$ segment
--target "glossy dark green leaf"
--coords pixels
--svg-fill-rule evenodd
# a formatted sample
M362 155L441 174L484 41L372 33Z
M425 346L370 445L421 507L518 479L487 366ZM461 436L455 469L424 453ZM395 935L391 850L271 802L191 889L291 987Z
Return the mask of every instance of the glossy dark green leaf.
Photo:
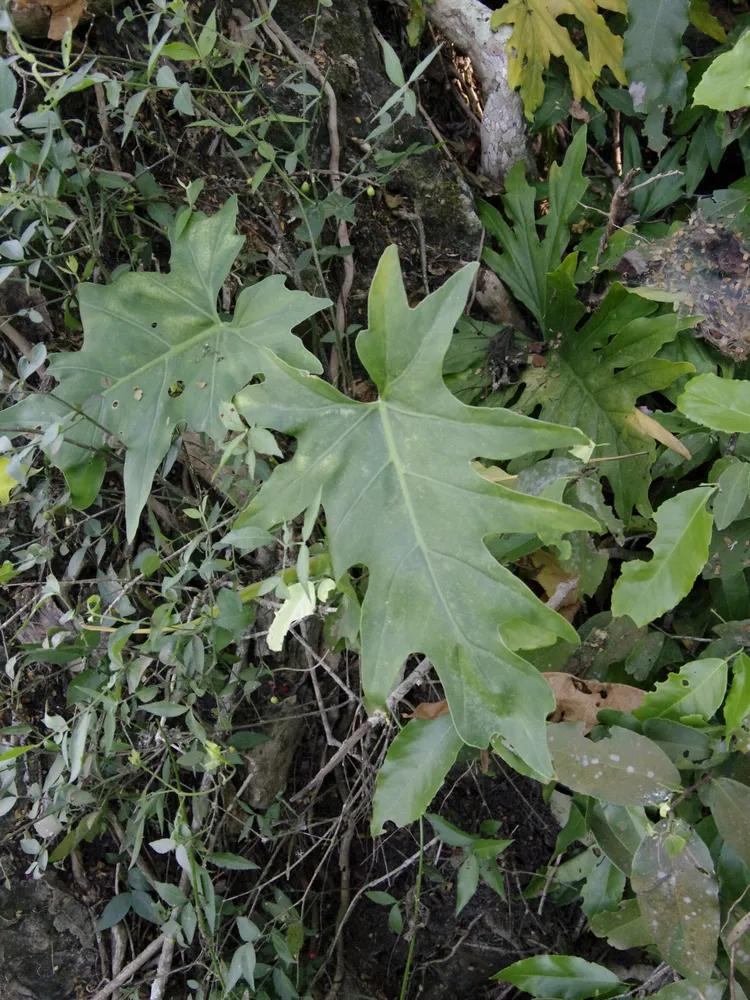
M661 749L645 737L621 727L612 727L610 736L595 743L584 737L582 723L559 723L548 727L549 746L557 778L572 789L613 804L625 806L654 805L666 801L672 792L681 787L680 774Z
M711 782L709 789L709 802L713 817L719 832L723 839L727 841L741 861L750 867L750 787L727 777L716 777Z
M383 254L369 293L369 328L357 337L357 351L380 392L377 402L354 402L327 384L267 356L265 382L246 388L235 399L247 421L295 435L298 443L294 457L276 468L236 527L251 523L267 528L292 519L322 496L335 579L356 563L369 567L369 583L361 610L362 680L368 710L384 706L408 655L419 650L431 659L443 685L455 727L464 742L484 748L496 733L543 775L551 772L544 736L544 721L554 702L545 680L513 650L551 644L555 637L572 638L572 630L561 617L544 606L519 579L493 560L482 539L494 532L587 530L596 523L579 511L488 482L470 467L472 458L499 460L533 451L589 445L582 432L531 420L507 409L463 406L444 386L441 363L473 280L475 267L463 268L412 310L409 306L394 246Z
M705 980L710 977L716 957L719 928L719 892L714 875L714 864L708 849L695 832L684 823L672 821L661 821L654 829L653 835L645 838L634 857L632 873L632 882L644 921L658 947L663 959L691 981ZM682 849L675 851L675 843L682 838Z
M593 933L600 937L606 937L609 945L619 950L628 950L632 948L642 947L652 942L653 937L649 932L641 916L637 900L629 899L622 902L616 911L601 912L591 919L590 926Z
M589 919L602 912L616 910L622 898L626 880L625 874L608 859L604 854L599 860L587 878L582 889L582 910Z
M399 827L407 825L422 816L442 784L463 743L453 725L450 715L444 715L432 720L411 719L389 746L385 760L378 775L373 802L372 835L377 836L384 832L386 822L393 822Z
M97 923L97 930L100 931L106 930L116 925L127 915L131 908L132 900L132 894L128 892L124 892L117 895L110 900L106 905Z
M536 997L554 997L560 1000L584 1000L589 997L605 995L621 985L617 976L604 967L573 956L540 955L525 959L503 969L492 978L512 983L520 990Z
M649 823L643 807L628 807L597 802L589 812L587 816L588 825L602 851L626 876L630 876L633 856L649 829Z

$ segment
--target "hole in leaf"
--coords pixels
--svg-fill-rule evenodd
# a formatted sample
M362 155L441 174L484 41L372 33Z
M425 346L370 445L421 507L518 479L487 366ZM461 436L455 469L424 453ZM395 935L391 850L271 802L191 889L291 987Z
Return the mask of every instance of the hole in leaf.
M600 697L605 700L608 696L607 690L601 689L599 693L600 693Z
M153 329L157 328L158 323L155 321L151 323L152 330Z
M112 408L115 409L119 406L119 401L115 400L112 403Z
M684 677L681 681L682 686L684 687L688 687L689 685L689 679L685 678Z
M181 380L177 380L171 384L168 391L168 395L172 398L176 398L180 396L184 390L185 386L184 382Z

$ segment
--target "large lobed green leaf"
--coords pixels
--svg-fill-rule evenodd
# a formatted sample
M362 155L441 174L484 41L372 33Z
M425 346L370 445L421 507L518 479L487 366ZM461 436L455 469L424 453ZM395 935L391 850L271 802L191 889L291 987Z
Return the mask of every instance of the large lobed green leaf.
M217 310L217 296L244 241L235 231L237 204L234 198L212 217L194 214L180 235L173 239L169 274L128 273L110 285L80 284L78 294L84 331L83 349L51 356L49 373L60 381L53 398L35 394L0 414L0 426L38 427L54 421L69 421L71 409L85 413L68 435L83 448L68 443L51 458L69 476L90 463L89 448L103 445L109 434L126 446L124 474L128 538L133 537L154 476L179 423L206 433L218 444L227 433L220 419L220 406L265 366L272 350L289 363L313 371L321 371L319 362L292 333L292 328L325 306L327 301L285 288L282 276L272 276L240 292L232 321L223 321Z
M700 487L684 492L662 504L655 515L657 534L648 547L654 552L651 561L635 560L623 564L621 574L613 590L612 601L612 612L615 617L627 615L639 625L645 625L675 607L690 591L694 582L707 560L711 537L712 519L705 504L714 492L714 487Z
M648 510L649 471L655 455L654 442L638 429L635 405L640 396L669 386L675 379L694 370L691 364L677 363L654 357L658 349L675 338L685 322L673 312L660 312L659 305L614 283L597 312L579 329L575 328L584 310L573 298L575 292L567 260L550 279L558 292L556 310L559 317L564 302L568 303L559 345L548 351L546 367L528 369L524 376L525 390L516 407L529 414L541 406L541 419L580 427L597 445L596 456L618 459L605 463L604 471L614 492L616 510L621 517L628 518L635 503ZM574 264L575 254L567 259Z
M545 679L513 650L551 644L557 636L577 641L569 623L541 603L524 584L493 559L482 540L492 533L592 529L596 523L588 516L551 501L527 496L487 481L470 467L472 458L507 459L532 451L590 445L583 432L533 420L508 410L469 407L457 401L442 382L442 361L474 276L475 266L466 266L414 309L409 307L394 246L383 254L369 293L369 328L358 335L357 352L379 389L377 402L355 403L330 386L267 355L266 382L240 392L235 403L248 420L298 437L294 458L276 469L240 522L267 527L292 519L322 498L335 577L358 564L369 568L369 582L361 613L362 677L368 708L382 707L395 685L407 656L419 650L432 660L443 684L456 730L466 743L483 747L498 733L541 774L552 774L545 739L545 718L555 703Z
M545 234L543 240L538 237L535 211L536 189L526 182L524 164L516 164L508 174L503 204L512 225L508 224L499 212L487 202L479 201L478 208L481 220L501 248L501 254L488 247L483 252L483 259L506 283L516 298L533 313L545 338L555 336L556 328L552 318L555 308L555 290L549 287L548 275L557 269L570 237L568 222L588 187L583 171L587 150L586 141L586 127L581 127L566 153L563 165L552 164L549 182L549 210L545 218Z

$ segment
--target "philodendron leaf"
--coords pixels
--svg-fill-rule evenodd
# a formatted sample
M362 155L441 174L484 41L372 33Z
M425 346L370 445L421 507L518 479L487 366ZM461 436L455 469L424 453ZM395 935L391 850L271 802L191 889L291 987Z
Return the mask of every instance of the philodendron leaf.
M581 328L575 328L585 309L574 299L575 287L564 272L565 264L550 280L557 279L557 291L571 295L571 304L567 312L567 326L561 324L562 338L546 355L547 367L529 367L524 374L525 390L515 407L527 413L538 412L543 419L579 427L597 443L596 457L617 459L604 463L605 473L613 490L618 514L627 519L636 503L644 508L648 503L649 472L655 456L655 442L644 434L634 416L639 397L670 385L678 377L692 371L692 365L672 362L654 356L661 347L674 339L685 322L672 311L663 312L659 303L647 300L615 283L598 309ZM556 316L564 319L558 299Z
M611 727L609 738L594 742L583 736L583 724L560 723L548 726L548 742L557 779L572 789L616 805L626 806L653 805L666 801L672 793L681 787L679 772L663 751L647 738L622 727Z
M706 657L683 665L678 672L670 673L665 681L656 685L654 690L646 693L642 706L631 713L642 722L648 719L668 719L679 722L684 716L699 716L708 721L715 713L723 701L727 683L727 660Z
M616 975L604 967L574 956L539 955L519 961L503 969L491 978L512 983L520 990L536 997L554 997L560 1000L584 1000L589 997L606 995L620 986L620 981Z
M710 978L716 957L719 922L718 887L714 878L714 864L708 849L698 835L682 821L662 821L654 829L653 836L646 837L636 853L633 863L632 882L643 918L664 960L693 982Z
M385 822L392 821L400 828L420 818L440 788L463 743L456 731L450 715L444 715L432 720L411 719L392 742L378 775L373 802L372 836L383 834Z
M540 673L513 651L552 643L556 637L578 641L567 622L540 602L522 582L493 559L482 540L491 533L595 529L593 519L566 506L490 483L471 468L473 458L505 459L536 450L590 445L582 432L529 419L510 410L465 406L444 387L441 363L475 274L474 265L459 271L415 308L410 310L394 246L382 256L369 296L369 328L357 337L358 354L380 391L376 402L355 402L321 381L292 368L267 353L265 382L238 393L236 404L248 421L298 437L294 459L277 467L237 526L252 523L266 528L297 517L309 504L323 502L335 580L357 563L369 569L369 581L361 612L362 681L369 710L384 706L408 655L421 650L434 663L449 703L454 726L466 744L483 747L498 732L522 758L543 775L552 774L545 739L545 717L554 707L554 697Z
M556 330L547 322L547 315L554 305L554 290L548 287L548 275L557 269L570 238L568 222L588 187L588 181L582 173L587 151L585 125L577 133L566 154L562 165L552 164L549 182L549 212L545 219L544 239L539 239L535 211L536 189L526 181L524 164L520 163L513 167L506 178L506 193L503 197L505 212L512 222L510 227L496 208L484 201L477 203L480 218L503 252L499 254L488 246L483 253L484 260L506 283L515 297L531 311L545 336L553 336Z
M614 587L612 598L612 613L614 617L628 616L639 625L645 625L675 607L688 593L707 560L713 520L705 505L714 491L714 487L700 487L684 492L662 504L655 515L657 530L655 538L648 544L654 555L650 561L639 560L623 563L620 577Z
M292 328L328 304L303 292L286 290L282 276L271 276L241 291L231 322L223 321L217 310L217 296L244 241L235 232L236 200L232 199L211 218L195 212L181 235L172 241L170 274L128 273L109 286L86 283L79 286L78 293L85 343L80 351L52 355L48 373L60 381L53 400L37 394L0 413L0 426L37 428L58 419L70 423L70 411L81 410L72 431L66 428L66 436L84 447L66 444L50 459L64 471L88 461L90 447L101 447L110 435L126 446L124 476L128 539L134 535L157 468L167 452L176 426L182 422L195 431L205 431L218 445L227 432L220 418L220 405L264 368L272 350L290 364L320 372L320 364L291 332Z
M727 777L719 777L712 780L709 789L709 802L712 814L721 837L728 842L736 854L746 865L750 866L750 787Z
M711 373L696 376L689 381L684 392L677 398L677 409L692 420L712 429L731 433L736 432L745 433L750 432L750 381L723 378Z

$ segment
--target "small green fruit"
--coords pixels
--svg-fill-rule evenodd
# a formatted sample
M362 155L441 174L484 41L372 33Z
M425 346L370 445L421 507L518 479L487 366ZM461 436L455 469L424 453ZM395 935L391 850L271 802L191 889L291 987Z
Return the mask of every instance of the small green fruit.
M301 191L303 194L307 194L309 192L310 188L310 184L306 181L304 181L301 186Z
M368 197L372 197L375 195L375 191L374 187L371 185L369 186L368 186L365 193L366 193Z

